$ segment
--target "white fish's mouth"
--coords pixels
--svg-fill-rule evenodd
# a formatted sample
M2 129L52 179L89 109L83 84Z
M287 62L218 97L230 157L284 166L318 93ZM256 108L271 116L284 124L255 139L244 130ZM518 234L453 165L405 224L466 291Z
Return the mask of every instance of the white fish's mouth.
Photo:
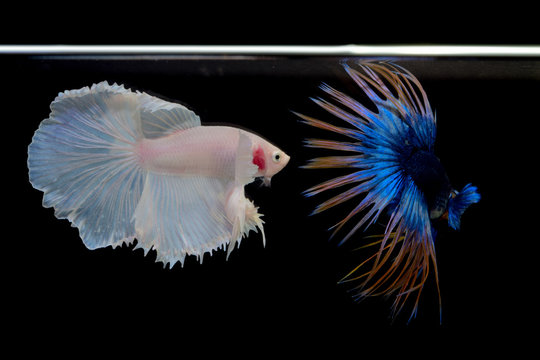
M281 166L285 167L288 163L290 159L290 156L286 155L288 154L283 153L282 158L283 156L282 163L283 165Z

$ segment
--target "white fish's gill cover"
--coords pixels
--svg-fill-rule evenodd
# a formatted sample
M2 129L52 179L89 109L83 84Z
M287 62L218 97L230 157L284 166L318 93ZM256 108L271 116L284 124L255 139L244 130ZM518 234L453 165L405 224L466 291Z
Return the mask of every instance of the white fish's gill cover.
M67 219L77 228L86 246L91 249L130 243L137 237L137 248L144 249L145 254L152 249L157 250L157 260L172 266L177 262L183 263L186 255L194 255L202 259L205 253L229 245L229 254L237 242L251 230L261 229L264 238L263 223L253 203L245 198L244 185L253 181L258 168L252 163L251 140L238 129L239 136L234 179L224 177L182 176L152 172L141 166L135 150L138 140L160 138L182 130L202 126L198 116L182 105L165 101L144 93L133 92L120 85L103 82L89 87L60 93L52 103L50 116L40 124L28 149L28 165L30 182L35 188L44 192L43 206L54 207L56 217Z

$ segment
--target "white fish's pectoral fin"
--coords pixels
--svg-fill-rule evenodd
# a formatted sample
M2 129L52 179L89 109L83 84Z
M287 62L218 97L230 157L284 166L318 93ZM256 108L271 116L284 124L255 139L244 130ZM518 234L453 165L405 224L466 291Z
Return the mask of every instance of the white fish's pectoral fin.
M263 238L263 246L266 242L263 225L264 221L259 217L263 216L257 212L257 209L252 202L245 197L243 184L242 186L234 186L227 194L225 202L225 211L229 221L233 224L232 231L231 241L228 248L227 259L237 243L240 244L242 237L247 236L250 230L256 231L260 228Z
M206 252L211 252L216 249L225 246L230 239L232 226L226 215L223 207L226 188L226 184L221 179L202 177L183 177L149 173L146 180L143 193L134 215L136 235L138 242L137 247L146 250L155 249L157 253L157 261L174 264L178 261L183 262L186 255L194 255L202 258Z
M239 141L237 151L236 161L235 166L235 183L238 185L243 185L253 182L258 169L257 165L253 164L253 157L252 142L249 137L239 130Z
M254 206L253 202L246 199L249 204L246 207L246 215L245 234L252 230L257 232L260 228L264 247L266 245L266 241L265 234L263 225L264 221L260 218L264 215L257 212L258 208Z

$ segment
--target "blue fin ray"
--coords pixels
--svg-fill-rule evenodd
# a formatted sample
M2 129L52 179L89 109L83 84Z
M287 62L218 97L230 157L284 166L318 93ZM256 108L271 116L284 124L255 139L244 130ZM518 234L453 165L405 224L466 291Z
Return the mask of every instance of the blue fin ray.
M449 199L448 212L448 220L449 226L458 231L460 227L460 219L465 210L472 204L479 202L481 196L477 191L477 187L467 183L461 191L454 196Z

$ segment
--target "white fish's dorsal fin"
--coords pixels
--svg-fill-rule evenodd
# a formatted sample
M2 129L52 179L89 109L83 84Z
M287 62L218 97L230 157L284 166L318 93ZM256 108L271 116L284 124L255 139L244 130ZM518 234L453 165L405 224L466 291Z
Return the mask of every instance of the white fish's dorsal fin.
M157 138L162 137L177 131L199 126L201 125L199 116L184 106L180 104L166 101L144 93L136 92L140 105L141 130L145 138Z
M257 165L253 164L253 159L252 140L243 131L239 130L239 141L237 150L237 154L235 168L235 183L239 185L244 185L252 182L255 178L258 169Z

